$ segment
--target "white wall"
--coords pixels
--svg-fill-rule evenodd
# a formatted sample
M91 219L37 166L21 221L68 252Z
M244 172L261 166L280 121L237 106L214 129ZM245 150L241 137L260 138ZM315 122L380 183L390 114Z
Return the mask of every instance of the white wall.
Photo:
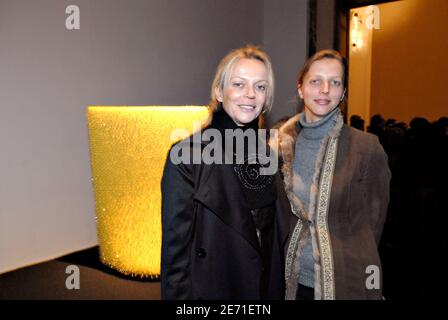
M289 96L292 76L303 61L306 52L305 21L306 0L284 0L274 7L274 1L265 0L270 12L257 0L32 0L0 0L0 273L83 249L97 244L93 194L91 185L85 110L87 105L203 105L208 103L210 84L218 61L227 52L248 42L262 44L265 30L267 49L272 51L277 77L280 82L278 100L282 106ZM68 32L65 27L65 8L70 4L79 5L81 15L81 30ZM269 27L264 28L265 18Z

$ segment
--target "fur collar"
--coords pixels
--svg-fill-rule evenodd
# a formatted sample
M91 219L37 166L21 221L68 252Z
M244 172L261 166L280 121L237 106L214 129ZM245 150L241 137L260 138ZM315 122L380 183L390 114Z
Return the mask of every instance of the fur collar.
M287 121L279 130L277 141L282 165L281 169L286 193L290 202L293 214L297 216L299 220L294 228L294 233L298 232L296 236L292 238L288 248L287 256L291 256L292 269L290 274L290 278L286 284L287 288L286 293L287 299L292 299L296 296L297 281L300 271L300 254L310 237L313 245L314 266L315 270L314 289L316 299L322 299L321 266L321 254L318 249L316 223L309 224L303 222L315 222L316 216L316 205L319 188L319 181L322 168L324 164L327 147L330 138L336 138L340 135L343 124L343 119L340 111L338 111L333 119L334 125L322 140L315 163L315 171L312 180L310 190L310 199L309 208L305 209L300 198L294 194L293 189L295 175L293 169L293 165L295 154L295 146L298 134L302 128L299 122L300 114L298 114Z
M310 196L310 206L306 211L301 200L294 194L293 189L294 178L293 165L295 154L295 146L298 134L302 128L300 125L299 120L301 113L298 114L289 119L284 125L280 127L278 135L278 146L282 164L281 170L283 175L285 190L291 203L292 208L295 215L307 221L314 220L315 212L315 202L318 190L319 177L325 154L326 148L329 138L338 137L340 134L343 124L343 118L340 111L335 114L334 120L334 125L327 135L322 141L316 160L315 171L312 181Z

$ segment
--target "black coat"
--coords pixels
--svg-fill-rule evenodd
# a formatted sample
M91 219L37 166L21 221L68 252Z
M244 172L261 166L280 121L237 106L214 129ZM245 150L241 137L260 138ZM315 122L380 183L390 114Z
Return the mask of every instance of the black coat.
M291 214L289 202L284 191L281 179L277 173L274 182L277 188L277 195L271 266L266 298L261 296L261 277L263 265L255 227L250 211L243 197L240 184L231 165L219 164L172 164L168 156L162 180L162 240L161 285L162 299L282 299L284 295L284 259L283 248L287 238L289 218Z

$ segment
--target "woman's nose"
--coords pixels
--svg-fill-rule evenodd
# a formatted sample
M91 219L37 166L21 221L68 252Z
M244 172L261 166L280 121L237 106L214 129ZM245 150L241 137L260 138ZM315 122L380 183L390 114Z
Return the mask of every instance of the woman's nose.
M320 93L324 93L325 94L329 92L329 82L327 81L323 81L320 87Z
M248 90L247 88L246 96L249 98L254 98L255 96L255 91L253 87L251 86L247 86Z

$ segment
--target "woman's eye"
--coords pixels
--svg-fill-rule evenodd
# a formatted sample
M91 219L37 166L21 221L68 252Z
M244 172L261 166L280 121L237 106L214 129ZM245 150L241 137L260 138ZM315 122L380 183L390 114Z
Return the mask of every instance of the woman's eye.
M341 86L342 83L340 82L342 81L334 80L332 81L332 85L337 86Z
M309 83L312 85L317 85L321 82L317 79L311 79Z
M257 88L257 90L262 92L266 91L266 86L264 85L259 85L255 88Z
M239 88L243 87L243 83L238 82L234 82L236 83L233 83L233 86L237 88Z

